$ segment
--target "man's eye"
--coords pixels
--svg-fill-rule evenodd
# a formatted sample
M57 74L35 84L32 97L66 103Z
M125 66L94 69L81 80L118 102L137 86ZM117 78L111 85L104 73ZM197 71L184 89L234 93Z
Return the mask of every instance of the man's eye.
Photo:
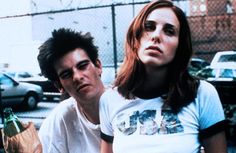
M151 21L148 21L144 23L145 32L146 31L154 31L156 29L156 25L155 22Z
M84 61L86 62L83 62L77 65L77 69L81 70L85 70L89 64L91 62L87 61Z
M59 77L62 79L67 79L71 77L72 76L72 72L61 72L63 73L59 74Z

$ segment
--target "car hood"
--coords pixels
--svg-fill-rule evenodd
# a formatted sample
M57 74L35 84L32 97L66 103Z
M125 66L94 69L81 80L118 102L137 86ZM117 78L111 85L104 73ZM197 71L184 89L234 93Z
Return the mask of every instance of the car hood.
M19 85L22 86L23 89L24 87L28 89L28 90L39 91L37 92L42 92L42 88L38 85L33 84L24 82L19 82Z
M16 80L21 81L25 81L23 82L30 81L40 81L38 82L43 81L41 82L45 81L49 80L43 77L30 77L28 78L21 78Z

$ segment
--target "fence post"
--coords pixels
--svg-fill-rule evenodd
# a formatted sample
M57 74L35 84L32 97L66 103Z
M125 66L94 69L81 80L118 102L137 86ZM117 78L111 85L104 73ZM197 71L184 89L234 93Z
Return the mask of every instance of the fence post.
M2 124L4 124L4 120L3 111L2 98L2 93L3 89L1 87L1 79L0 81L0 113L2 121Z
M112 27L113 41L113 47L114 61L115 75L116 77L117 73L117 45L116 34L116 30L115 15L115 7L112 3L111 7L112 19Z

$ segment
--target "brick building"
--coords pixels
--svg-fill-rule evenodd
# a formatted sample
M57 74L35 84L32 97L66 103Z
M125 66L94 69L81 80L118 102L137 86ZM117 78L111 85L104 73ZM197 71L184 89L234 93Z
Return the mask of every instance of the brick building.
M188 18L192 33L193 43L193 47L195 54L199 57L210 61L214 55L217 51L228 50L236 50L236 0L189 0L190 10L190 14Z

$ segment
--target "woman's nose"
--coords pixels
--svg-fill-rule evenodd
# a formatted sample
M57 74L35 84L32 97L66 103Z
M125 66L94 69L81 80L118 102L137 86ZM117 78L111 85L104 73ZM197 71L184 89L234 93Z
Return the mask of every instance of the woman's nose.
M155 43L160 43L161 41L161 30L158 28L156 28L155 31L152 32L151 36L151 40Z

